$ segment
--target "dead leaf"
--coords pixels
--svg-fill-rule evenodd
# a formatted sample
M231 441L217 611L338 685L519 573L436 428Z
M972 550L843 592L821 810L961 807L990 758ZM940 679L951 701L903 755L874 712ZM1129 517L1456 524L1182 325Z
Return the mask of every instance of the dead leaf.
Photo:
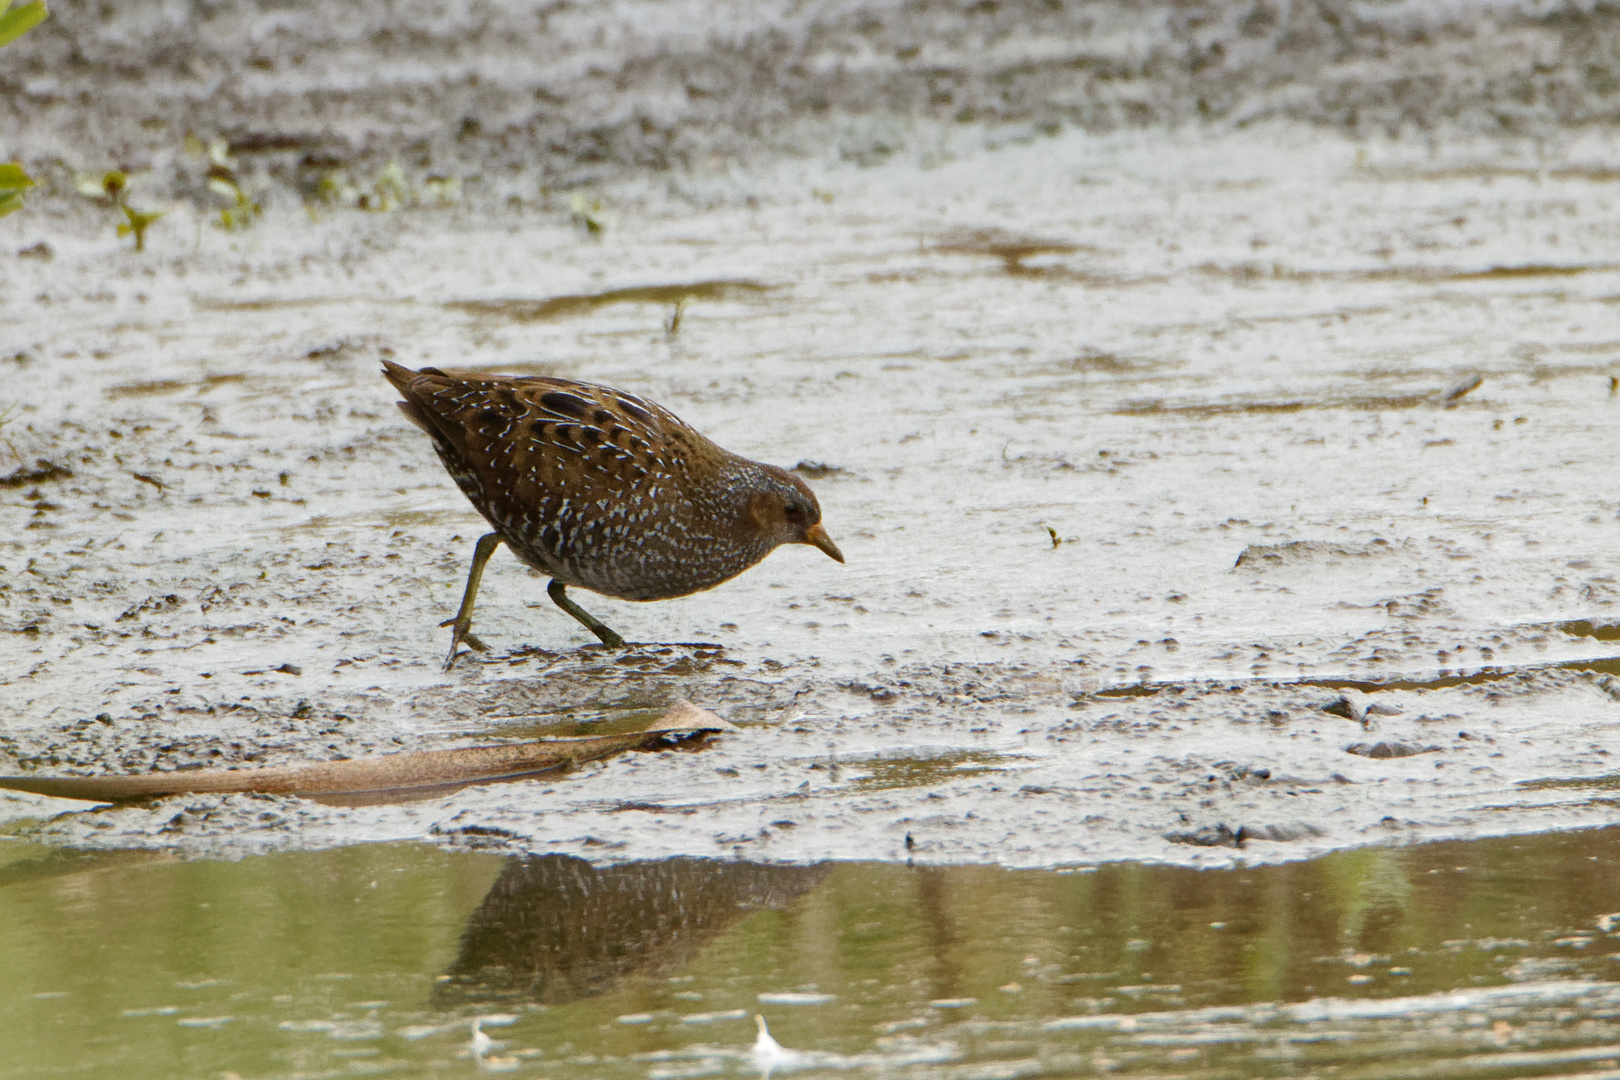
M115 776L0 776L0 788L95 802L133 802L180 794L253 793L297 795L330 804L361 805L409 801L439 796L475 784L509 780L568 769L628 751L650 751L699 744L711 734L739 729L714 714L680 699L646 731L607 736L547 739L518 743L390 754L309 764L246 769L207 769Z

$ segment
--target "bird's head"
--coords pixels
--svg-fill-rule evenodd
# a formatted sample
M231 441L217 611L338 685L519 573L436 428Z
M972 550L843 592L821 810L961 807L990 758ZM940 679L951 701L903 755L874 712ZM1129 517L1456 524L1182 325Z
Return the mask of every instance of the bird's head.
M778 467L763 465L763 475L749 499L747 510L748 515L763 534L777 544L801 543L816 547L840 563L845 561L841 552L822 525L819 503L809 488L800 478Z

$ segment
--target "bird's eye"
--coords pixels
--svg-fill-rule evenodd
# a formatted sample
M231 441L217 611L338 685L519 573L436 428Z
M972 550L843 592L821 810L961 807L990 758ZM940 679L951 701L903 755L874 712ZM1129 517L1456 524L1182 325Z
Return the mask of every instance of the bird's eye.
M785 513L788 518L796 518L804 516L807 511L803 503L796 502L788 502L785 508Z

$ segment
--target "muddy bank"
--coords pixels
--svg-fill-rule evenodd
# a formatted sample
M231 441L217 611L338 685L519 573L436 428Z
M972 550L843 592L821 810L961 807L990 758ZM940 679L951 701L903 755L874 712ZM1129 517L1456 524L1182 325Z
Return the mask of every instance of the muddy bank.
M392 159L418 177L451 177L482 204L539 199L541 186L587 185L639 170L718 170L788 155L875 164L903 150L927 151L938 138L925 124L993 129L996 139L1212 123L1224 128L1283 118L1356 134L1509 135L1562 144L1571 130L1611 123L1616 115L1618 16L1606 5L1479 2L1452 5L1273 2L1256 0L1148 4L1030 0L937 4L860 1L812 5L686 0L678 4L390 3L349 10L276 2L67 5L9 52L0 74L0 152L24 159L58 198L72 196L74 174L117 166L141 173L153 196L215 208L201 165L181 152L186 135L229 141L258 197L297 203L355 185L366 190Z
M1070 134L987 148L976 133L926 161L779 163L751 172L630 179L601 188L597 231L570 209L422 205L385 214L272 208L248 231L227 233L182 206L154 227L146 253L121 250L108 221L23 213L0 221L4 274L7 472L0 487L0 664L7 703L2 771L99 772L310 760L632 728L683 695L745 727L706 752L608 762L557 781L468 792L436 803L344 810L233 795L74 815L44 827L58 841L220 853L408 837L619 860L675 853L789 860L872 857L1042 865L1137 857L1189 863L1285 858L1366 842L1531 831L1612 819L1617 513L1609 466L1620 362L1613 143L1589 136L1547 158L1502 142L1350 142L1296 126L1222 135ZM712 593L650 606L596 600L593 612L641 646L610 656L550 604L539 581L502 554L490 565L475 626L493 654L438 671L478 522L376 372L381 359L567 375L623 386L662 402L727 448L810 476L848 566L793 548ZM33 818L64 806L7 798L7 815Z

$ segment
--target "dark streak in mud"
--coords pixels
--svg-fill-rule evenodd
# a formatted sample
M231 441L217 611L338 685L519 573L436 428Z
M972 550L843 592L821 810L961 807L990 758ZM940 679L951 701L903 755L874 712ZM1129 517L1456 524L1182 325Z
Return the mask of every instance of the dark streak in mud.
M958 235L935 243L931 250L946 254L989 257L1001 260L1003 273L1016 277L1038 277L1073 273L1064 267L1030 267L1027 260L1044 255L1064 255L1096 252L1095 248L1071 242L1021 237L992 230L982 230Z
M357 302L360 298L340 296L304 296L286 299L234 299L206 296L197 296L192 299L192 304L198 311L244 312L262 312L296 310L304 310L315 307Z
M49 481L72 478L74 474L70 469L44 459L39 459L33 468L21 466L0 479L0 487L7 488L22 487Z
M1393 677L1387 680L1311 679L1281 685L1308 685L1331 689L1354 689L1370 692L1380 690L1430 690L1461 686L1477 686L1551 671L1580 671L1608 675L1620 675L1620 656L1566 661L1550 664L1508 668L1487 668L1467 673L1447 674L1443 671L1433 677L1420 679Z
M1486 270L1467 272L1453 272L1444 276L1444 280L1461 281L1512 279L1532 277L1559 277L1572 276L1590 272L1612 272L1620 269L1620 264L1567 266L1542 264L1515 266L1494 266Z
M1202 419L1234 415L1268 415L1296 413L1315 410L1389 411L1411 409L1426 405L1446 403L1448 390L1414 394L1358 397L1334 400L1271 402L1243 402L1191 405L1168 405L1161 402L1150 402L1126 405L1112 410L1115 415L1132 416L1176 415Z
M219 374L208 376L195 382L167 379L111 386L106 389L106 396L113 400L171 395L187 389L195 389L199 395L219 387L249 381L251 376L244 374Z
M1555 671L1589 672L1606 676L1620 676L1620 656L1562 661L1548 664L1513 667L1489 667L1463 673L1450 673L1443 669L1428 678L1393 676L1386 679L1304 678L1293 680L1278 680L1259 677L1238 680L1159 682L1112 686L1084 694L1082 699L1101 699L1153 697L1160 694L1228 688L1234 692L1244 686L1295 687L1315 687L1332 690L1354 690L1370 693L1381 691L1424 691L1466 686L1478 686Z
M843 760L840 767L866 771L865 775L852 782L856 791L877 791L932 786L947 780L955 780L1001 771L1005 763L1012 759L1000 754L959 750L929 757L883 758L864 760Z
M1605 774L1605 775L1585 777L1566 777L1523 781L1517 782L1520 788L1528 790L1620 790L1620 774Z
M596 293L559 296L541 300L516 299L448 301L442 306L469 314L518 322L537 322L582 315L602 307L618 304L672 304L693 300L717 300L760 295L770 291L771 287L758 282L741 280L715 280L683 284L624 287Z
M1604 641L1620 641L1620 624L1593 623L1589 620L1578 620L1557 624L1554 628L1569 635L1581 637L1588 637Z
M1275 263L1242 262L1230 264L1207 263L1194 268L1201 274L1247 282L1284 281L1303 283L1322 282L1401 282L1418 283L1464 282L1571 277L1588 273L1611 273L1620 270L1620 263L1565 265L1547 264L1501 265L1480 269L1413 265L1350 270L1320 270Z

